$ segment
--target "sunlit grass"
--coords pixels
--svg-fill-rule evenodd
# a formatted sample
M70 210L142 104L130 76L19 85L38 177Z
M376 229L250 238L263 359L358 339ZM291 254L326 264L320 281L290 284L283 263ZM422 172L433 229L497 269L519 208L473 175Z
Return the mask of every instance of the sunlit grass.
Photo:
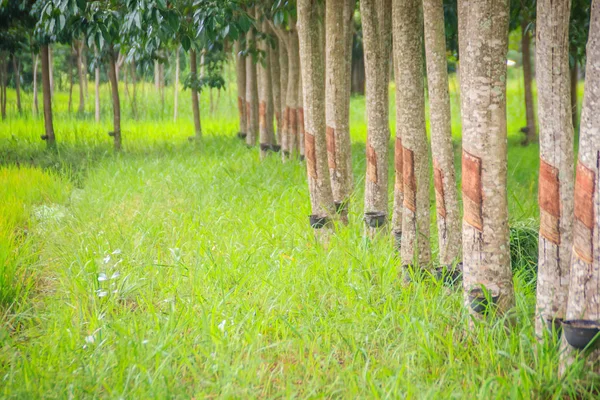
M316 244L308 225L309 204L304 165L297 160L283 164L277 156L260 161L257 149L248 149L235 138L237 120L233 88L222 95L218 109L210 116L207 93L202 94L204 140L200 145L187 140L193 130L188 92L181 92L180 122L172 123L171 89L165 95L165 112L151 84L146 84L147 97L139 99L141 115L134 121L124 99L124 152L115 156L107 133L111 126L107 87L103 87L103 120L99 126L93 121L93 92L89 96L86 116L67 115L65 94L59 92L55 101L58 153L48 153L39 138L43 126L40 118L18 117L14 111L0 125L0 195L11 200L0 206L1 225L11 232L28 229L25 240L1 238L23 277L30 281L10 284L21 289L17 304L5 305L0 340L0 392L4 397L225 398L289 397L542 398L575 396L592 397L597 386L579 363L562 379L557 378L558 349L550 338L538 345L533 333L537 240L537 146L521 148L519 129L524 124L518 80L509 81L509 198L511 221L511 248L517 296L516 325L510 329L492 318L475 324L472 330L461 293L429 279L404 287L398 278L398 261L388 237L372 242L362 237L362 205L364 165L364 99L352 98L353 159L356 189L350 208L350 226L339 229L327 250ZM457 100L453 94L455 148L459 162L460 137Z

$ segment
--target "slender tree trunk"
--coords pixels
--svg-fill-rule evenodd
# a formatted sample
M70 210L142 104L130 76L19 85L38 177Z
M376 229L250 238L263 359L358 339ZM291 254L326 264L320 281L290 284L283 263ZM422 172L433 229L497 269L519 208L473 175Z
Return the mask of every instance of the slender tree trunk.
M279 51L280 81L280 88L281 92L280 96L281 106L280 104L281 122L281 137L279 141L281 148L281 152L282 160L285 162L289 154L288 132L289 126L289 116L287 106L288 75L289 73L287 41L286 34L279 29L274 29L278 37Z
M239 134L243 135L247 134L247 126L246 103L246 57L240 53L243 51L241 43L238 39L234 44L236 60L236 73L238 98L237 96L239 119Z
M271 75L271 70L269 60L270 54L269 47L265 40L259 41L259 48L267 58L257 64L259 95L259 136L260 152L261 158L264 158L270 148L273 125L272 115L269 121L269 99L272 99ZM267 31L267 21L263 21L262 28L263 33ZM271 110L272 108L272 100L271 101Z
M463 105L462 120L463 134L462 183L464 214L463 225L463 249L465 302L469 304L468 295L478 298L477 293L482 285L494 295L500 296L496 300L499 312L504 313L514 306L514 296L510 258L506 184L507 180L506 76L506 56L508 49L508 33L509 11L508 0L489 1L485 0L459 0L459 34L465 34L460 43L462 51L461 60L461 86L466 90L461 97ZM461 20L464 24L461 30Z
M113 109L113 119L114 129L112 133L114 140L114 145L115 151L121 151L121 130L120 121L121 117L118 84L118 78L116 66L116 55L111 45L109 48L109 69L108 73L111 86Z
M41 54L42 74L43 101L44 115L45 134L43 137L46 141L48 147L52 149L55 145L55 137L52 118L52 101L51 90L49 46L47 45L42 45L40 50Z
M173 84L174 90L174 122L178 121L177 120L178 114L178 102L179 84L180 62L179 51L180 53L180 46L177 46L175 53L175 76Z
M579 126L578 118L579 114L578 109L577 90L578 78L578 64L576 61L570 69L570 84L571 92L570 90L571 96L570 94L572 121L573 126L576 130Z
M362 22L364 43L365 67L367 77L366 90L367 138L366 149L367 167L365 183L365 212L383 213L387 219L388 209L388 147L390 135L389 124L388 98L389 92L389 51L392 46L391 23L391 0L360 0L360 7ZM367 223L367 232L372 236L378 229L369 227L367 219L364 219Z
M246 58L246 99L247 131L246 142L248 146L253 146L255 145L259 128L259 117L257 75L257 67L253 60L251 56ZM254 42L254 33L250 30L247 35L247 44L249 45Z
M77 51L77 66L79 81L79 107L78 112L83 115L85 111L85 79L86 81L85 73L83 67L83 59L84 41L76 41Z
M95 68L95 119L98 124L100 121L100 67L98 61Z
M431 254L429 237L430 227L430 211L429 196L430 180L429 156L424 109L423 63L422 51L423 37L422 0L406 0L402 2L396 1L392 5L393 45L395 63L397 122L397 135L402 139L403 204L401 256L404 265L414 265L425 269L431 264Z
M160 69L159 62L158 60L154 60L154 77L155 89L158 93L160 90Z
M277 131L276 132L276 143L281 144L282 137L281 100L281 73L279 61L280 53L281 41L277 40L275 47L271 49L270 55L271 75L272 94L274 106L274 111Z
M303 81L303 88L306 130L305 135L306 163L309 189L313 219L320 219L318 224L311 221L312 226L320 239L326 243L331 224L327 222L334 214L334 204L327 162L325 106L325 89L323 84L325 80L325 66L321 40L321 32L323 21L319 18L323 13L318 9L324 5L310 0L298 0L298 33ZM298 48L292 43L288 49L292 52ZM291 67L289 81L295 79ZM292 65L296 61L290 56L289 61ZM288 86L288 92L293 89Z
M82 65L83 73L84 80L83 78L84 87L83 91L85 100L87 100L89 95L88 90L88 66L86 54L86 42L87 41L83 40L81 49L82 51L81 61Z
M73 58L74 60L73 47L75 45L72 45L70 51L71 49L70 54L68 60L68 68L69 90L68 111L70 114L72 110L72 104L73 82Z
M286 112L288 121L287 130L287 141L289 154L292 155L296 152L298 131L297 128L298 89L299 73L300 64L299 55L299 44L298 33L294 21L292 21L289 31L285 33L287 36L288 73L287 80L288 84L286 92Z
M439 260L441 265L450 266L460 260L461 250L461 236L460 213L458 202L452 141L450 98L449 93L446 52L443 0L423 0L423 6L426 58L430 112L431 137L434 172L439 250Z
M132 89L131 104L133 117L136 119L138 118L137 103L137 81L136 66L135 61L132 61L130 65L130 72L132 80Z
M600 318L600 257L600 193L600 114L597 109L600 102L600 1L594 0L591 7L590 27L587 47L585 87L580 126L578 162L575 181L574 200L573 251L571 261L570 280L566 318L568 320L580 319L598 322ZM596 350L586 358L596 373L600 372L600 350ZM570 346L566 346L568 354L567 363L574 357L574 349Z
M195 138L199 140L202 138L202 134L200 117L199 100L198 92L194 85L191 89L192 104L194 121L195 131ZM195 84L197 80L197 58L195 49L190 49L190 71L192 82Z
M6 120L6 108L7 96L6 92L7 80L7 70L6 66L8 62L7 57L4 53L0 53L0 111L2 116L2 120Z
M22 113L21 96L20 73L20 63L16 56L17 55L13 55L12 62L13 60L13 69L15 82L16 96L17 109L20 115Z
M341 220L346 224L348 223L347 208L353 185L350 132L349 127L350 84L351 64L351 52L353 28L353 17L355 0L334 0L326 2L326 88L326 137L328 164L334 201Z
M165 78L164 67L165 67L164 63L160 63L159 66L159 83L161 99L161 108L163 113L164 113L165 107ZM161 54L165 54L162 51Z
M299 73L298 97L296 113L297 139L298 138L297 144L298 150L300 156L300 160L305 160L305 135L304 118L303 95L303 81L301 65L300 64ZM325 54L324 48L322 53Z
M54 84L53 63L53 50L51 46L49 44L49 50L48 54L49 54L48 60L49 70L50 93L50 97L53 98L54 96Z
M521 22L521 43L523 59L524 92L526 116L526 121L527 125L522 129L525 133L525 137L523 141L524 145L537 142L537 138L534 100L532 90L532 70L530 49L531 33L528 27L530 21L524 18Z
M569 66L569 21L571 1L537 0L537 24L536 69L539 98L538 102L540 121L540 156L539 189L540 222L536 319L536 333L541 337L546 326L545 320L564 319L566 311L573 239L573 165L574 161L573 140L574 133L571 121L569 77L567 73Z
M38 98L38 71L37 73L38 67L38 57L37 53L32 55L33 65L33 109L34 115L38 115L39 113Z

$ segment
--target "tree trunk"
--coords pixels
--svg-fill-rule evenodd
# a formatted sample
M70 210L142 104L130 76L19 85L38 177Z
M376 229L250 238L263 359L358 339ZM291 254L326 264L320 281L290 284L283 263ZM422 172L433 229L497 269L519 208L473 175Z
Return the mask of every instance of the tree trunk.
M34 115L38 115L39 113L38 98L38 71L37 73L38 67L38 57L37 53L32 55L33 63L33 109Z
M246 99L247 131L246 142L248 146L253 146L255 145L259 128L259 117L257 75L257 67L252 56L246 57ZM247 45L251 45L254 41L254 33L250 30L247 35Z
M564 319L567 303L573 236L573 169L574 157L569 90L569 47L568 38L571 1L537 0L537 29L536 66L540 123L540 155L539 188L540 222L536 317L535 322L537 335L541 337L546 326L545 320Z
M281 41L277 40L274 48L271 49L270 53L271 77L272 93L277 132L276 133L276 143L281 144L282 127L281 112L281 73L279 61Z
M158 93L160 90L160 69L159 62L158 60L154 60L154 77L155 89Z
M510 258L506 184L507 180L506 78L506 56L508 49L509 0L490 1L486 0L459 0L459 30L464 36L460 41L462 51L461 60L461 86L465 89L461 98L463 105L462 120L463 134L462 183L464 214L463 225L463 255L465 302L471 304L468 299L469 295L479 298L477 290L482 291L482 285L493 295L498 294L497 304L500 314L514 307L514 296ZM475 315L477 306L470 311ZM464 24L461 32L461 20Z
M287 139L288 149L290 156L296 152L298 131L297 128L298 89L299 71L300 66L299 53L299 44L298 33L294 21L291 21L290 30L284 34L287 36L288 74L287 79L288 86L286 92L286 112L288 121L287 130Z
M532 89L532 70L530 49L531 33L528 27L530 21L524 18L521 22L521 43L523 59L524 92L526 116L526 127L522 129L525 133L525 137L523 141L524 145L537 142L537 137L534 104Z
M6 91L7 81L7 68L8 60L6 55L0 52L0 112L2 117L2 121L6 119L6 111L7 95Z
M86 79L84 70L83 69L83 57L84 41L76 41L77 51L77 66L79 81L79 107L78 112L83 115L85 111L85 79Z
M237 100L238 102L239 124L239 134L243 135L247 134L247 126L246 103L246 57L241 54L243 50L240 40L235 42L236 69L237 87L238 96Z
M49 53L48 60L49 75L50 89L50 97L53 98L54 96L54 92L53 63L53 51L51 46L49 44L49 50L48 55Z
M389 50L392 46L391 23L391 0L361 0L360 7L363 28L365 63L365 70L368 78L366 84L367 144L366 142L367 167L365 183L365 213L370 212L382 213L387 219L388 209L388 148L390 133L388 120L389 116L388 106L389 82ZM368 235L376 233L377 228L370 228L366 218Z
M571 320L577 319L590 320L597 322L600 318L600 257L600 194L600 114L597 109L600 102L600 1L594 0L591 7L590 27L587 51L585 86L581 117L579 141L579 156L575 182L573 240L573 251L571 260L570 279L566 319ZM587 358L596 373L600 372L600 350L596 350ZM574 348L566 345L568 353L573 356Z
M322 50L321 35L320 30L323 24L319 17L323 13L318 9L324 5L310 0L298 0L298 33L303 81L303 91L305 115L305 142L308 183L312 209L311 224L319 238L326 243L331 225L329 221L334 214L334 205L327 161L326 136L324 72L324 55ZM293 57L289 57L290 71L289 82L296 83L292 64L296 62ZM290 37L290 53L298 48ZM293 85L288 85L288 91L294 91ZM319 223L314 222L318 219Z
M134 119L137 119L138 115L137 106L137 81L136 66L135 61L132 61L130 65L130 72L132 80L132 91L131 102L132 112Z
M49 45L42 45L40 50L41 54L42 74L43 101L45 134L43 137L46 141L48 147L52 149L55 145L55 138L53 126L52 115L51 77L50 68Z
M425 124L422 45L423 37L422 5L421 0L406 0L402 2L396 1L392 5L393 47L395 62L397 130L397 139L401 137L402 145L403 200L401 257L403 265L412 265L422 268L430 267L431 255L429 236L430 226L429 181L430 177L428 144Z
M286 33L279 29L273 28L278 37L279 51L280 84L280 97L281 131L277 133L281 136L279 140L281 147L281 152L282 160L285 162L289 154L288 132L289 126L289 114L287 111L287 94L288 86L289 62Z
M180 46L177 46L175 53L175 75L173 84L174 90L174 122L177 122L178 112L178 100L179 84L180 62L179 51L180 53ZM135 88L134 91L135 93Z
M298 151L300 156L300 160L305 160L305 135L304 118L303 95L303 80L301 66L300 64L298 78L298 97L296 113L296 122L297 136L298 140L297 143ZM324 48L322 53L325 54Z
M161 98L161 109L164 114L165 106L165 89L164 91L165 85L165 78L164 67L165 67L164 63L160 63L159 66L159 82ZM161 54L165 54L163 53L161 52Z
M334 201L341 220L346 224L348 223L347 209L353 185L350 132L349 127L350 84L351 64L351 53L353 26L353 17L355 0L333 0L326 2L326 80L325 87L327 100L326 105L326 137L328 164Z
M99 61L97 61L95 68L95 119L98 124L100 121L100 70Z
M12 62L13 60L13 70L15 82L16 96L17 109L20 115L22 113L21 96L20 73L20 63L16 56L17 55L13 55Z
M73 75L72 71L73 67L73 58L74 60L73 48L74 44L71 47L67 65L68 70L69 88L69 89L68 112L71 113L72 109L72 102L73 82Z
M84 88L83 90L84 94L85 100L87 100L89 95L88 90L88 66L86 54L86 42L87 41L83 40L81 49L82 51L82 55L81 59L83 72L84 80L83 78Z
M572 125L576 130L579 126L579 122L578 118L579 114L578 109L577 90L578 80L578 64L576 61L570 69L570 100L570 104L572 117Z
M270 55L269 46L265 40L261 40L258 45L260 50L265 57L265 59L257 64L259 95L259 137L260 151L261 159L265 157L270 148L273 128L272 105L271 69L269 59ZM262 31L267 32L267 20L262 22ZM271 109L271 118L269 121L269 101Z
M461 249L461 236L460 213L458 202L452 141L451 116L447 66L444 16L442 0L423 0L423 6L426 58L429 100L432 152L433 157L439 249L439 261L442 266L452 267L453 263L460 261Z
M190 70L191 78L193 85L191 89L192 104L194 121L195 131L195 138L199 140L202 138L201 124L200 117L199 101L198 92L195 87L197 80L197 58L195 49L190 49Z
M112 133L114 140L114 145L115 151L121 151L121 130L120 121L121 117L120 108L120 103L118 85L118 79L116 65L116 55L111 45L109 48L109 69L108 73L111 86L113 109L113 119L114 129Z

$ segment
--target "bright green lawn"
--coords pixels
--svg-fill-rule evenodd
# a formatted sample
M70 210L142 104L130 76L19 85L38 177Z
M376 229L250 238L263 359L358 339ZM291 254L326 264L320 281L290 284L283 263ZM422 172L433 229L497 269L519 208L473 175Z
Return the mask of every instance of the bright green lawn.
M24 398L205 398L323 397L508 398L592 397L599 387L578 363L562 381L555 375L559 355L551 338L539 346L533 336L534 280L537 233L537 147L521 148L518 131L524 122L520 79L509 80L509 193L518 323L508 331L501 321L478 321L471 330L460 292L446 288L431 279L404 288L397 277L398 260L388 239L369 243L361 235L364 162L364 99L352 99L352 128L356 194L350 208L350 226L340 229L327 251L316 244L308 225L309 206L304 165L297 161L282 164L277 156L260 161L257 149L249 150L236 139L237 122L234 89L222 95L216 114L208 116L208 94L203 94L204 143L198 147L186 141L193 131L187 91L181 94L180 123L171 122L171 93L166 93L167 107L161 116L159 98L148 83L141 105L144 115L132 122L124 93L124 151L116 156L106 132L110 130L109 87L103 87L103 123L98 127L93 120L93 96L91 84L86 118L66 114L66 94L57 92L55 121L59 154L47 153L40 138L43 120L17 116L13 109L7 121L0 123L0 222L1 260L0 396ZM460 150L459 119L455 112L456 151Z

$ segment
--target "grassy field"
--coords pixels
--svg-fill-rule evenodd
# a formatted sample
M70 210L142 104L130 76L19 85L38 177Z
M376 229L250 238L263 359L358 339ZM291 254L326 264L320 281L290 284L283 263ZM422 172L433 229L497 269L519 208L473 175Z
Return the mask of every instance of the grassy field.
M165 110L150 83L139 91L140 117L132 121L129 101L122 90L124 151L114 155L108 134L111 124L108 86L103 88L103 123L93 121L93 95L90 91L86 116L66 113L67 94L58 92L54 103L58 153L48 153L39 138L44 121L10 109L8 120L0 123L0 361L0 396L7 398L203 398L208 397L247 398L304 397L385 398L594 398L599 384L579 362L562 378L557 378L558 346L552 337L539 344L533 334L538 213L537 208L538 147L521 148L519 128L524 125L522 84L513 70L508 96L509 156L509 202L511 225L511 248L517 298L517 325L510 329L495 319L479 321L469 330L470 318L462 306L461 291L448 288L431 279L404 287L397 277L399 261L388 238L372 242L362 238L362 207L365 135L364 98L352 98L351 115L356 192L350 208L350 226L339 229L327 251L316 244L308 225L309 204L304 165L297 160L283 164L277 156L260 161L258 149L247 149L236 137L235 86L222 94L213 114L208 113L208 93L202 95L204 140L200 146L187 141L193 130L188 92L181 93L180 120L172 123L171 92L167 92ZM460 131L456 99L453 95L455 146L459 173ZM23 98L29 108L30 95Z

